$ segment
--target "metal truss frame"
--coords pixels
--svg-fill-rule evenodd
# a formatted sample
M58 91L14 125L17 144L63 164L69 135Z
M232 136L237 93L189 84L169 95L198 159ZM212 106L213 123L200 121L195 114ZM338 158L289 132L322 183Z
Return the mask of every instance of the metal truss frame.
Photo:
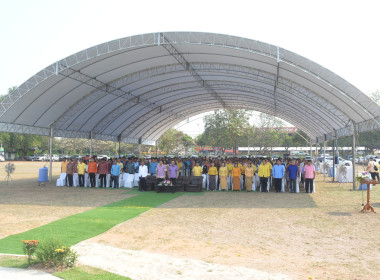
M180 92L179 85L171 84L164 88L154 90L136 95L125 89L126 85L160 75L183 72L189 74L195 81L194 87L207 93L211 97L218 102L219 107L213 104L214 108L223 108L235 104L222 99L225 90L246 92L253 91L246 85L235 85L231 82L223 86L216 81L210 81L204 78L204 71L208 74L212 72L227 73L229 78L233 75L249 77L250 80L273 85L271 109L277 113L277 107L283 102L282 97L289 97L297 95L297 98L305 98L329 118L319 118L320 124L325 134L316 136L314 132L309 132L313 142L318 143L331 139L351 135L353 130L353 125L356 132L364 132L380 128L380 109L369 97L334 73L307 59L284 49L268 44L253 40L228 35L194 32L159 32L128 37L104 43L79 52L54 63L37 73L21 85L0 103L0 131L4 131L44 135L50 135L50 128L54 126L54 136L89 138L90 132L83 131L83 126L77 132L69 129L72 119L72 115L66 113L89 107L106 95L111 95L118 99L123 99L124 103L114 110L119 113L135 106L143 106L147 115L146 120L157 114L161 116L166 115L166 121L171 124L188 117L189 111L179 111L173 114L171 106L151 101L161 92L166 95L176 91ZM40 127L36 125L24 125L20 123L7 123L2 120L2 116L8 112L16 102L26 94L50 78L58 75L87 85L95 89L84 95L79 101L67 108L63 114L53 121L51 127ZM112 82L106 83L81 72L80 64L92 60L105 59L110 55L148 46L156 46L166 49L169 54L177 60L178 65L164 65L130 74L121 78L117 77ZM250 68L238 65L231 65L220 63L190 63L180 51L180 46L185 44L211 46L242 51L271 59L276 67L276 74L267 73L259 69ZM116 112L92 128L94 139L99 139L116 141L120 138L124 141L154 143L158 134L147 133L150 139L127 136L145 124L144 118L132 123L119 135L112 135L104 134L104 128L110 125L117 116ZM281 70L289 71L285 66L294 69L294 75L304 75L341 101L339 106L343 108L348 107L358 115L353 118L329 101L311 90L293 80L288 80L281 76ZM311 123L305 122L303 126L307 127ZM238 106L245 106L240 101Z
M198 69L201 71L206 71L206 69L214 69L224 73L230 73L233 71L242 75L244 74L248 77L252 75L259 78L264 78L271 84L273 80L268 77L274 76L269 73L255 69L233 65L224 65L220 64L216 65L208 63L204 63L202 64L194 64L194 68ZM158 67L154 69L150 69L136 73L134 73L122 79L123 83L119 80L114 83L109 84L109 88L119 88L125 85L125 81L136 81L138 77L142 76L148 78L157 75L163 75L167 71L172 72L178 70L178 67L172 66L166 66L162 67ZM295 90L302 91L309 99L309 101L313 99L318 99L314 106L319 107L326 103L314 94L310 93L307 89L291 81L284 79L277 80L278 78L275 80L279 87L289 89L285 91L291 92ZM148 94L151 92L144 93L144 99L149 99L153 96L164 93L170 92L173 85L153 91L153 94ZM114 114L108 117L109 121L106 122L103 120L107 124L116 116L130 108L131 104L130 105L126 100L125 105L115 109ZM96 100L100 98L104 95L104 91L95 92L94 100L92 94L86 97L88 101ZM332 111L330 118L334 119L337 115L338 110L331 105L330 108L322 108L326 110ZM79 108L86 108L86 104L79 102L75 105ZM133 101L137 97L133 95L133 98L128 101ZM75 111L75 108L70 108L70 112ZM102 125L97 124L96 127L102 127ZM280 80L282 84L278 84ZM162 112L162 107L159 108ZM301 94L299 98L302 98ZM99 93L101 94L99 98Z
M212 84L213 88L218 90L222 92L228 90L233 90L238 92L234 94L234 98L237 98L239 96L239 92L251 93L253 98L262 97L263 95L267 96L267 103L270 104L273 99L273 92L264 89L249 87L249 86L227 81L209 81L210 84ZM162 110L168 110L172 111L175 119L178 119L177 115L175 115L173 109L176 103L182 104L187 96L187 92L182 93L177 91L180 89L190 89L195 88L196 90L197 85L190 82L170 86L170 91L166 90L162 92L169 92L176 96L176 100L166 101L162 95L163 94L159 94L161 100L165 101L165 105L162 106ZM144 122L152 116L148 112L143 112L145 113L143 117L138 117L140 124ZM130 125L131 129L126 128L124 133L131 133L132 129L133 129L141 124L136 125ZM319 108L319 103L312 103L313 107ZM198 97L199 99L204 98L201 94L198 96L191 96L191 98ZM316 116L320 114L318 110L314 112ZM322 123L323 121L323 115L320 116ZM328 125L327 118L325 121L325 125ZM289 109L291 109L291 105L289 105ZM309 110L313 110L312 106ZM309 102L313 101L310 98ZM286 100L282 102L287 103ZM301 97L297 97L300 99Z
M254 103L249 98L241 99L240 100L234 97L233 96L233 100L229 100L230 106L237 108L256 109L260 108L260 111L267 113L271 113L274 107L273 105L268 105L265 100L261 103L261 99L257 99ZM207 108L214 108L215 106L212 99L207 99L209 100L204 100L202 104L197 104L195 105L191 102L186 102L172 110L178 110L186 112L190 110L201 111L204 107L208 112ZM164 120L158 117L153 121L151 125L156 124L150 131L143 134L148 136L145 138L152 138L151 132L155 130L162 126L167 126L159 124ZM289 116L287 115L288 109L283 109L279 108L278 112L279 116L286 120ZM299 127L309 133L313 133L312 126L308 127L302 125L302 122L298 122L300 123ZM184 119L176 119L169 123L169 125L174 125L182 121ZM301 120L304 119L303 115L295 112L296 116Z

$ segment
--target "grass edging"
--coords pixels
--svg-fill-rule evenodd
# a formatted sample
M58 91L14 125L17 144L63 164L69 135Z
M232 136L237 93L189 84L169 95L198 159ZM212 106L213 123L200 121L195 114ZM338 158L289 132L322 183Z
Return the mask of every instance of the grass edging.
M130 278L116 274L100 269L89 266L78 266L62 271L51 273L55 276L67 280L82 280L93 279L98 280L96 279L107 280L131 280ZM29 267L27 257L23 256L19 256L1 255L0 258L0 267L15 268L21 269L25 269ZM38 263L34 259L32 262L32 266Z
M61 272L57 272L53 274L53 275L66 280L85 280L89 279L100 280L131 280L131 278L123 276L102 270L102 269L95 268L90 266L78 266L66 270Z

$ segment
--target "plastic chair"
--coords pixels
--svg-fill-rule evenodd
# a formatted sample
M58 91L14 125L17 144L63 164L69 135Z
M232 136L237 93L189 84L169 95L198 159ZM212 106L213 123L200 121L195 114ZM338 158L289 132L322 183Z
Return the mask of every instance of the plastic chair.
M65 185L66 173L61 173L59 179L57 179L56 186L63 186Z

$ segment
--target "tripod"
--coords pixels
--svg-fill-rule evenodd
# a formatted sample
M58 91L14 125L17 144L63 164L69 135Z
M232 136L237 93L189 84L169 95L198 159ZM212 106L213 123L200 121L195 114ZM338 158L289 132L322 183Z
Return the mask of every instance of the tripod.
M7 183L7 187L9 185L9 181L12 180L12 177L8 171L7 174L4 180L5 181L6 179Z

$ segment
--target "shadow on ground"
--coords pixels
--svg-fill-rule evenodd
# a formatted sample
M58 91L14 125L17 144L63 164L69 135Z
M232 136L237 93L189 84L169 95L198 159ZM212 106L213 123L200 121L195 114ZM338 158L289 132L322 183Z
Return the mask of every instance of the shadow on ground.
M13 180L9 186L4 185L0 185L0 204L23 205L56 206L75 206L88 207L99 206L123 199L131 195L140 194L134 189L109 189L70 187L56 187L54 183L48 183L43 187L39 186L33 179L20 179ZM316 205L311 194L301 193L294 194L288 193L277 193L271 192L267 193L253 192L206 192L204 191L200 193L192 193L182 192L183 197L179 198L168 204L165 204L161 207L172 208L275 208L314 208ZM161 196L153 192L153 195Z

